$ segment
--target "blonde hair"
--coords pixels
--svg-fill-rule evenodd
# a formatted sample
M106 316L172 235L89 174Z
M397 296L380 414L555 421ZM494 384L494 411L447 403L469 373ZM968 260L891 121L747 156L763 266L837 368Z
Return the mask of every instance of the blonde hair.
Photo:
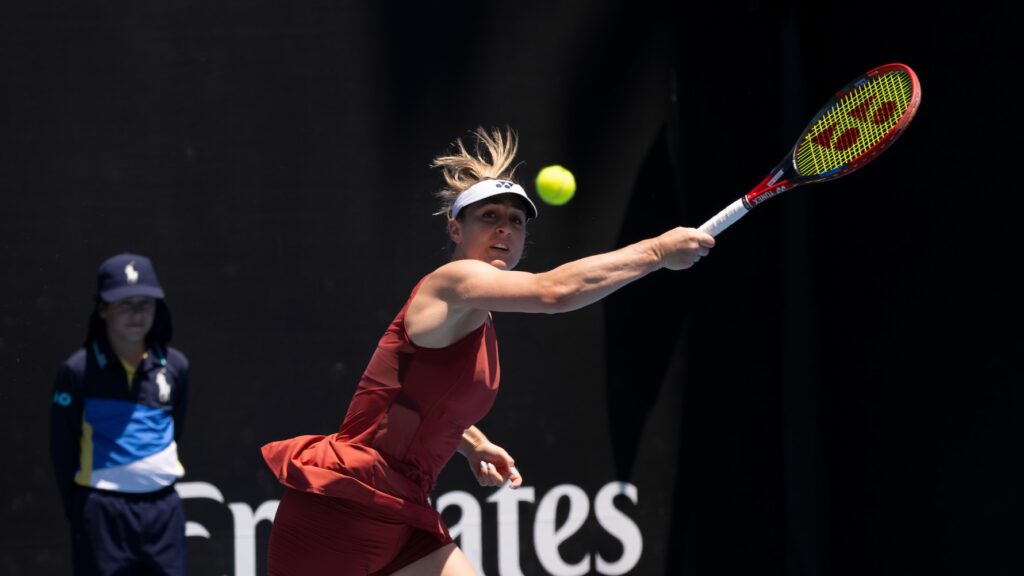
M472 153L467 149L460 137L452 143L449 154L436 157L430 167L441 168L447 185L435 195L441 200L441 207L434 215L450 214L450 209L458 196L478 182L489 179L513 180L516 166L512 166L518 147L518 139L516 134L511 128L486 130L482 127L478 127L471 134L474 138Z

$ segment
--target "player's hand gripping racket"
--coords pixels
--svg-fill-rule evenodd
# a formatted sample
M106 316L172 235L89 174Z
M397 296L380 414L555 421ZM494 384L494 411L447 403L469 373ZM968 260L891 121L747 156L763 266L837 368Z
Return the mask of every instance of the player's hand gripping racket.
M762 202L800 185L834 179L853 172L870 162L894 142L910 123L920 103L921 91L917 75L907 65L892 63L873 69L847 85L819 110L800 136L789 155L762 181L747 194L734 202L701 226L700 231L716 236Z

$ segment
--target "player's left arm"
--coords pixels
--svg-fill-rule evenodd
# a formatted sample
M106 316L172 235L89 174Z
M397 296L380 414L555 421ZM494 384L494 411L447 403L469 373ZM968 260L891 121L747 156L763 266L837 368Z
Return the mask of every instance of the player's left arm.
M485 435L476 426L471 426L463 434L458 451L467 459L471 471L482 486L502 486L507 480L511 488L518 488L522 483L522 477L515 466L515 461L508 452L499 446L489 441Z

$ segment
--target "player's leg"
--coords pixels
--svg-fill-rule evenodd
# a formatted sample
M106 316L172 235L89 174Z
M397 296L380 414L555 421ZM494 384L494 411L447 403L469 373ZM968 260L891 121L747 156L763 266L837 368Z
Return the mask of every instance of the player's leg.
M460 549L454 543L450 543L445 546L393 573L396 576L474 576L478 574Z

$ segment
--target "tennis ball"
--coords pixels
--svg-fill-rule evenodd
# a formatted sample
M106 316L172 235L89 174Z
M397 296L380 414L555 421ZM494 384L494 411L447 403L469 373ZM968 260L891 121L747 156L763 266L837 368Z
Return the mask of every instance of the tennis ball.
M539 196L545 203L558 206L566 204L574 195L576 188L575 178L571 172L562 166L558 165L551 165L540 170L535 181L536 190Z

